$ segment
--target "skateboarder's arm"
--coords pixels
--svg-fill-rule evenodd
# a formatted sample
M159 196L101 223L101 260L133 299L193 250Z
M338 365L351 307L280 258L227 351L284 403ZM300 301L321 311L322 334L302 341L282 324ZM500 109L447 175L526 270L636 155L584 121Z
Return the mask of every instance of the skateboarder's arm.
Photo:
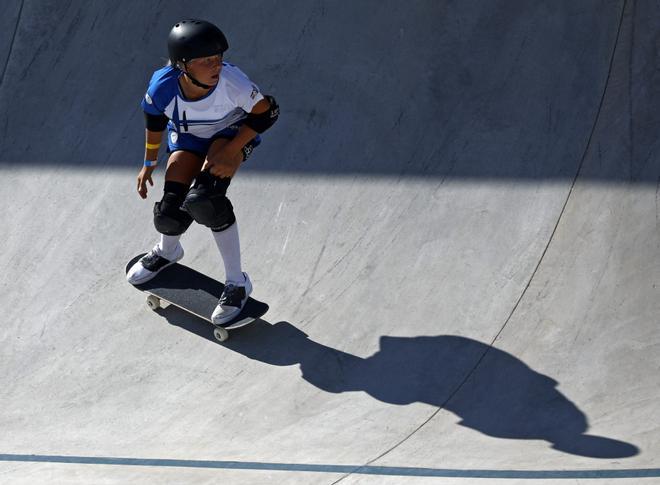
M148 129L145 129L145 152L144 161L157 161L159 152L160 144L161 144L163 131L152 131Z
M242 150L244 146L256 137L258 133L266 130L258 131L251 126L253 124L248 121L240 127L235 137L223 146L210 160L207 157L207 162L210 167L210 172L214 175L221 178L226 177L232 177L238 169L243 158L243 154ZM274 110L278 108L273 98L268 97L259 101L255 105L250 113L253 117L266 116Z
M256 137L258 133L252 128L246 124L243 124L239 129L236 135L224 148L221 153L220 160L234 160L240 155L242 156L241 150L245 145ZM269 102L265 98L256 103L255 105L251 112L251 113L256 115L265 113L269 110L270 106Z
M162 138L163 131L153 131L147 128L145 131L145 149L144 164L141 169L137 181L137 190L141 198L146 199L148 190L147 187L147 182L153 187L152 173L156 167L159 149Z

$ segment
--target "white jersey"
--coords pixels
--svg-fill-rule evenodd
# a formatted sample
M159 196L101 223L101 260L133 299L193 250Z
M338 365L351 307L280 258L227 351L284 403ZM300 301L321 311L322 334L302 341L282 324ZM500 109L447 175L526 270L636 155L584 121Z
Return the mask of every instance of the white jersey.
M259 89L239 68L224 61L218 84L203 98L196 100L187 100L181 90L178 80L184 73L170 65L154 72L147 91L141 104L145 112L154 115L166 115L170 120L170 127L181 133L187 133L198 137L207 139L238 121L244 119L253 108L255 104L264 98Z

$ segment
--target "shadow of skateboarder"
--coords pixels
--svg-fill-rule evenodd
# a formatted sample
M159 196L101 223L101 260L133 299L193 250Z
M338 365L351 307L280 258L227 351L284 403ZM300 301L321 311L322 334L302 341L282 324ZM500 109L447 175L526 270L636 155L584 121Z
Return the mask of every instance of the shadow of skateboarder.
M332 393L363 392L382 402L399 405L421 402L452 412L462 419L459 424L496 438L549 441L553 449L575 455L597 458L623 458L640 453L636 446L618 440L586 434L588 422L584 413L557 389L557 381L532 369L513 355L470 338L450 335L410 337L381 337L379 350L369 357L363 358L317 343L287 321L271 324L263 320L258 320L252 324L237 330L234 338L221 345L251 359L275 366L299 365L304 380L324 391ZM194 327L178 324L213 341L206 327Z

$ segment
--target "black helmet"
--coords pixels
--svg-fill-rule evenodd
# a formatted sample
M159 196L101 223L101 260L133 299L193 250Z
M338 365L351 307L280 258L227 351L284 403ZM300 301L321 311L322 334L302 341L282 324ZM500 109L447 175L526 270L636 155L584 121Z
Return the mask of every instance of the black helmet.
M193 19L187 19L179 22L172 27L168 37L168 47L169 57L173 65L176 66L177 62L187 62L194 58L206 57L221 54L228 49L228 43L226 37L220 29L211 23L203 20Z

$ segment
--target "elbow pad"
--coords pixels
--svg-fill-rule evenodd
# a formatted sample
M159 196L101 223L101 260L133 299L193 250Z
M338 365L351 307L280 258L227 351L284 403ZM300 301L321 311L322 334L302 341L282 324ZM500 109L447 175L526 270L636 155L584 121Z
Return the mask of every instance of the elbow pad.
M150 131L159 132L164 131L167 126L169 119L164 115L153 115L145 112L144 114L146 127Z
M244 123L246 125L258 133L262 133L269 129L277 120L279 116L279 106L273 96L267 95L264 97L270 102L270 108L265 112L258 114L249 113Z

